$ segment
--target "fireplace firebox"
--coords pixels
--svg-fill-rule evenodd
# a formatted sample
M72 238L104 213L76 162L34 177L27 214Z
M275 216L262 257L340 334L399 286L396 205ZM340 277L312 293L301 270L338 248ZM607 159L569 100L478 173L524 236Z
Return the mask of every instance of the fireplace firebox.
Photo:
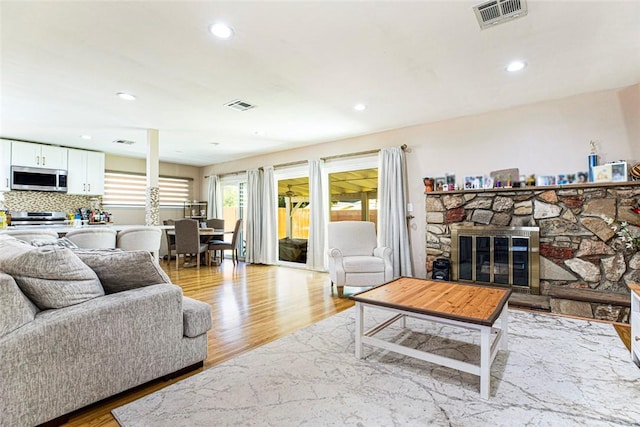
M456 281L495 285L509 287L515 292L540 295L539 278L539 227L463 226L451 227L452 280Z

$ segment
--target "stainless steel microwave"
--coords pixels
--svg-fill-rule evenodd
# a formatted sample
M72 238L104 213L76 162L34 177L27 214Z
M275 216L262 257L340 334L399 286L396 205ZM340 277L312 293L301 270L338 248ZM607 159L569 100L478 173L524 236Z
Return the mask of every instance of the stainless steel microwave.
M58 192L67 192L67 171L58 169L50 169L16 166L11 166L11 190L18 190L45 191Z

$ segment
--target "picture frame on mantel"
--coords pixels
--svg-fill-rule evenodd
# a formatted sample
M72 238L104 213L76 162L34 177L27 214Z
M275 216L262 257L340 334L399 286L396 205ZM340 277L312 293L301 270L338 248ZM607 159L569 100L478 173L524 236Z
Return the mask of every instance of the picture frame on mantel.
M611 180L614 182L623 182L628 180L627 162L616 162L610 163L611 167Z
M593 175L594 182L598 183L611 182L612 180L612 164L603 164L605 165L594 166L592 167Z

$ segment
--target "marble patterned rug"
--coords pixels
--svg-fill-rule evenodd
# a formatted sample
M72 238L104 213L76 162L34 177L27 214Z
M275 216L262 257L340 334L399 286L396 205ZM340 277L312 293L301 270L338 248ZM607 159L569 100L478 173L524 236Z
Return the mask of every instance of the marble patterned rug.
M499 351L492 368L491 395L487 401L479 397L479 377L365 346L365 359L359 360L354 357L354 312L353 308L244 354L112 411L123 427L157 426L504 426L640 426L640 369L631 362L630 355L611 325L514 310L510 310L509 352ZM479 334L409 318L407 324L411 332L392 326L382 333L389 339L475 363L479 358ZM376 310L372 317L379 321L388 317L388 313Z

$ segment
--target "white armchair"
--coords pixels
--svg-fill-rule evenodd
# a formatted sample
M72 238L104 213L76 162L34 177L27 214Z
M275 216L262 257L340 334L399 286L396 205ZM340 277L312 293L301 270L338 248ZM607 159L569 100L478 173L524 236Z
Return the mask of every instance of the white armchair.
M391 281L393 277L392 250L387 247L377 247L377 241L374 223L359 221L341 221L339 222L330 222L328 226L329 270L331 282L336 285L338 296L342 298L345 286L362 287L374 286Z

